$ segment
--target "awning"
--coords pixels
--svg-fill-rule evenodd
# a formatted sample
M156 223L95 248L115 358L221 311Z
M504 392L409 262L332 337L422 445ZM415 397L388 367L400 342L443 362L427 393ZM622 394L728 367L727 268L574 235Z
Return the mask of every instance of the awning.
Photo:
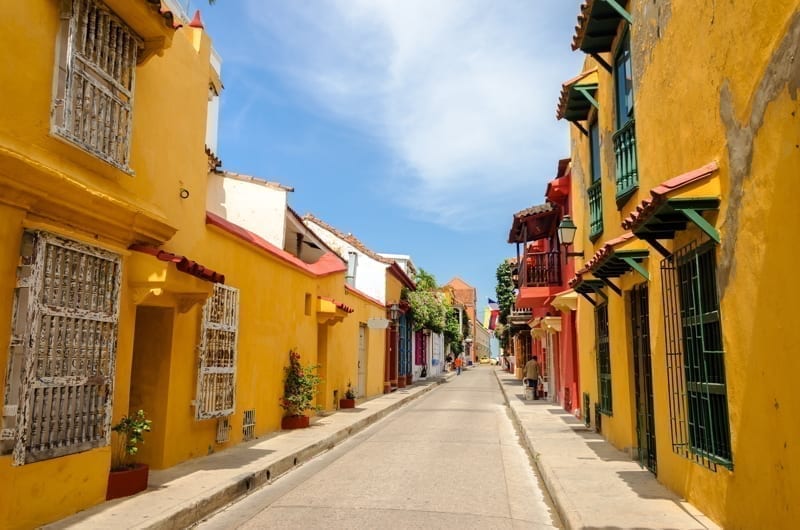
M633 233L627 232L621 236L607 242L601 247L577 274L592 273L594 277L603 280L617 293L622 294L614 285L608 282L608 278L616 278L632 270L640 274L645 280L649 280L649 273L640 263L649 256L649 252L642 242L635 237Z
M134 244L129 247L129 250L140 252L151 255L162 261L174 263L179 271L213 283L225 283L225 276L190 259L185 256L179 255L169 252L147 245Z
M320 324L335 324L342 321L347 315L354 312L354 309L341 302L331 298L320 296L318 296L317 313L317 319Z
M558 207L550 203L546 203L528 208L514 214L511 228L509 234L508 243L525 243L541 239L552 236L555 232L557 228L558 214Z
M578 294L572 289L569 289L557 294L553 299L550 305L561 311L576 311L577 307L577 298Z
M669 254L661 245L654 242L658 239L673 239L678 231L686 230L688 222L692 222L712 239L719 242L720 238L719 233L713 225L703 217L702 212L718 209L721 195L719 178L708 178L718 170L718 164L713 162L702 167L673 178L664 182L650 191L651 198L644 200L622 223L623 228L632 232L635 236L648 242L663 254Z
M547 316L542 319L542 327L548 331L561 332L562 328L561 324L562 320L560 316Z
M584 278L582 274L577 274L569 283L570 287L577 293L581 295L593 305L597 306L597 297L602 298L607 301L608 297L603 291L607 284L602 280L594 278ZM595 300L590 297L591 293L595 295Z
M557 120L565 119L572 122L587 120L592 107L599 108L596 98L596 94L599 82L597 68L593 68L563 83L556 114Z
M628 4L627 0L587 0L582 4L580 13L573 38L572 50L580 50L588 54L594 54L611 51L613 42L617 34L620 22L624 20L631 21L630 15L622 6Z

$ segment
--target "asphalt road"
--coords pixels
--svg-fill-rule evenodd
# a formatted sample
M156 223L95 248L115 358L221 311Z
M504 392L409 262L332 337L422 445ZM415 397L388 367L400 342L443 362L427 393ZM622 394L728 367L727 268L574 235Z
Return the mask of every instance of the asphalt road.
M341 444L197 525L200 529L259 528L312 529L322 528L375 529L415 528L504 529L561 528L557 515L547 499L528 454L519 442L491 366L478 366L465 372Z

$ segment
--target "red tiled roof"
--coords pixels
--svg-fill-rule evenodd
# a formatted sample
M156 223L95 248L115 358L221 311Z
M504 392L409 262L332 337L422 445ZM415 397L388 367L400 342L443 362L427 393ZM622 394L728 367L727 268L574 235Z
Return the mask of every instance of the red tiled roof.
M622 223L622 227L627 230L636 231L667 199L669 194L676 190L708 177L719 168L718 163L715 161L706 165L673 178L666 181L657 186L650 191L651 198L643 200L636 208Z
M206 212L206 224L215 226L270 254L274 257L310 275L317 276L323 276L348 270L342 259L332 253L325 253L316 263L308 264L291 254L273 245L259 236L211 212Z
M556 111L556 119L561 120L566 113L567 104L569 97L569 92L571 87L590 75L597 72L597 66L588 70L563 83Z
M522 242L523 233L523 227L527 225L528 229L527 237L531 240L549 236L555 229L555 224L553 221L558 210L558 206L548 202L544 204L531 207L513 214L512 226L509 232L508 241L510 243ZM546 222L548 217L552 217L551 222Z
M416 284L405 272L396 262L392 261L391 265L387 269L387 271L395 276L403 285L409 289L416 290Z
M161 0L143 0L151 6L149 7L160 14L164 20L165 24L168 28L177 29L182 27L180 21L176 19L174 15L166 6L162 5Z
M309 213L303 216L303 219L310 221L330 232L340 239L348 243L363 253L375 260L388 265L395 263L394 260L384 257L371 250L367 247L356 237L349 233L345 234L334 227L328 224L311 214Z
M594 0L585 0L580 7L580 12L577 18L577 23L574 29L575 31L573 38L571 47L573 51L577 50L580 46L580 42L583 38L583 37Z
M348 313L353 313L354 309L348 306L342 302L336 300L332 298L322 296L318 296L318 299L324 300L332 303L338 308Z
M608 256L614 252L614 247L636 237L632 232L627 232L621 236L606 242L592 257L576 274L576 278L585 273L590 272ZM573 286L571 282L569 286Z
M581 49L587 53L605 52L610 51L611 45L617 32L617 26L622 17L613 6L604 0L585 0L581 5L571 46L573 51ZM627 6L627 0L618 0L622 6Z
M217 283L224 283L226 279L224 275L206 267L186 257L162 250L148 245L134 244L129 247L130 250L141 252L151 255L162 261L175 263L178 270L206 281Z

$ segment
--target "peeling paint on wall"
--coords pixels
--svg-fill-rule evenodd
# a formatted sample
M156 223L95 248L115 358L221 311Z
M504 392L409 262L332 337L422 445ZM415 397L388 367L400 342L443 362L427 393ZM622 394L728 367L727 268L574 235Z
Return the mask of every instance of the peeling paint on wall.
M672 0L651 0L641 4L635 4L641 8L632 14L635 21L642 21L636 25L637 36L635 41L638 45L632 50L634 66L635 81L637 85L652 60L652 52L656 43L661 39L672 16Z
M778 47L772 55L757 86L750 99L751 109L747 123L740 123L736 116L730 82L727 78L722 82L720 98L720 116L725 127L730 171L730 192L727 201L728 206L722 224L725 228L727 236L721 252L718 274L719 290L723 297L735 269L735 252L738 233L738 215L744 196L744 183L750 177L753 157L754 141L763 123L768 106L788 87L790 97L796 102L800 85L800 70L795 63L795 58L800 52L800 12L796 12L790 21L785 34Z

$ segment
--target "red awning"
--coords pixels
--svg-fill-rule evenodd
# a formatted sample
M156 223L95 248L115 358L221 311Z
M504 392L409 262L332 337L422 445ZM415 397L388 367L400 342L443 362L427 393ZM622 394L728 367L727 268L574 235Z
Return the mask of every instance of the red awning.
M186 257L162 250L148 245L135 244L128 247L131 250L151 255L162 261L174 263L179 271L186 273L206 281L225 284L225 276L196 262Z
M354 309L343 303L332 298L322 296L318 296L318 299L327 301L333 303L337 308L342 310L348 313L353 313Z

